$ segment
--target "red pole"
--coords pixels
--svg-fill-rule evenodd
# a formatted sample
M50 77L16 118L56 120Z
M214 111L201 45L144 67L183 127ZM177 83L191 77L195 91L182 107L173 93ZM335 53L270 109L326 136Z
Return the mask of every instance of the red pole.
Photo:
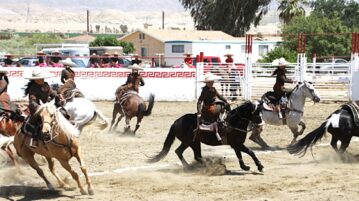
M352 33L352 45L351 43L352 47L352 53L355 53L356 49L356 33Z
M204 53L202 52L200 52L200 62L204 62Z
M249 53L252 53L253 41L253 35L250 35L250 42Z

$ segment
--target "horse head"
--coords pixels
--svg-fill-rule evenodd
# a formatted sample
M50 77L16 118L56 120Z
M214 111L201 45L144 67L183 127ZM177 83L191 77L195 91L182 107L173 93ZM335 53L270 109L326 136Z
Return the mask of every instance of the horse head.
M53 101L46 103L42 103L40 100L40 106L37 110L35 114L36 115L37 115L40 117L43 124L42 127L42 133L51 139L52 139L52 129L56 120L56 115L57 109L54 103L55 103L54 100Z
M312 83L313 82L309 82L305 81L302 84L300 81L296 87L297 88L302 92L305 97L309 98L315 102L316 103L320 101L320 98L315 89Z
M251 101L247 101L245 102L236 108L229 112L228 119L230 123L239 124L243 121L246 121L248 126L249 121L250 122L252 122L256 124L262 124L263 122L263 120L260 111L261 113L262 107L262 102L257 102L257 101L253 103Z

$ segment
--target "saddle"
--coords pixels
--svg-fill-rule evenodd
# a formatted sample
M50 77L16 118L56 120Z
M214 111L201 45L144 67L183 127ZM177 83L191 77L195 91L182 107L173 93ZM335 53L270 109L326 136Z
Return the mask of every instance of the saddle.
M359 100L357 101L353 101L342 105L341 108L345 110L346 110L352 114L354 123L356 127L359 127Z
M279 112L277 105L280 105L280 108L284 118L285 118L285 114L288 109L288 100L291 94L291 92L286 94L282 97L278 96L275 92L271 91L268 91L263 95L261 100L263 101L263 108L268 111Z

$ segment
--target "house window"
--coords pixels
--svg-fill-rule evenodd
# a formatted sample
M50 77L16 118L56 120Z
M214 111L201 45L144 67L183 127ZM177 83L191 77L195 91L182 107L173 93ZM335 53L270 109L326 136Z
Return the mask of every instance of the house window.
M225 45L225 49L228 50L232 49L231 48L231 45Z
M267 54L268 52L268 45L259 45L258 47L258 51L260 52L258 52L260 56L263 56Z
M141 55L142 57L146 57L147 55L147 48L142 47L141 50Z
M184 45L172 45L172 53L184 53Z
M140 40L144 40L145 38L145 34L143 33L139 33L139 38Z

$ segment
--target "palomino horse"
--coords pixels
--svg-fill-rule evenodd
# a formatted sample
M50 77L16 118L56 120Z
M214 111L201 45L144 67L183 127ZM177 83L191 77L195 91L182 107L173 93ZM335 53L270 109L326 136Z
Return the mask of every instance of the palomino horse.
M320 101L320 98L317 93L312 83L304 81L303 83L298 83L296 87L293 90L289 98L288 109L286 113L286 117L285 121L284 121L278 117L278 113L276 112L266 110L262 110L262 117L265 123L272 125L280 126L285 124L289 127L293 134L293 139L291 143L295 142L298 136L302 134L306 127L305 123L303 121L303 116L305 101L306 98L309 98L315 102L315 103ZM255 125L253 129L252 134L250 137L251 140L262 146L262 148L270 148L266 142L261 138L260 134L263 130L262 126ZM302 128L299 131L299 126Z
M34 148L29 146L31 137L28 136L22 132L20 128L15 136L14 144L17 152L32 168L36 170L38 174L46 183L49 190L54 190L53 185L48 180L34 158L35 153L43 156L47 159L49 168L52 173L56 178L60 186L66 189L69 188L55 171L53 158L56 158L60 163L72 176L75 179L82 194L86 194L86 192L81 184L79 176L72 168L69 164L69 160L74 156L80 164L80 167L86 179L88 187L88 193L93 196L94 192L93 187L81 154L81 149L77 138L79 135L79 130L74 127L61 113L56 107L53 101L48 103L43 104L39 107L34 115L39 115L43 123L42 132L46 140L38 143L37 147Z
M333 149L341 156L346 150L349 145L351 140L353 136L359 136L359 128L358 117L353 114L351 108L347 107L347 104L342 106L342 108L337 110L330 115L319 127L308 134L300 140L293 144L289 145L288 149L289 153L294 154L300 154L305 155L308 148L313 146L318 141L328 132L333 136L330 143ZM337 141L341 141L340 147L338 150Z
M146 104L143 99L139 96L137 92L133 91L128 91L122 96L121 101L120 103L116 102L114 105L111 124L109 131L110 132L114 129L115 129L116 129L118 124L123 117L125 116L126 120L126 124L125 131L126 132L130 131L130 121L133 117L137 117L137 121L135 130L132 132L135 134L139 127L143 117L145 116L149 116L151 113L154 103L154 95L152 94L151 93L148 102L148 106L146 110ZM119 113L120 114L114 127L115 128L113 128L113 125L116 119L117 113Z
M98 111L96 107L92 101L86 98L73 98L73 100L69 102L66 102L64 106L63 107L66 111L70 118L68 119L74 123L75 127L81 131L85 126L90 124L98 117L100 118L102 122L95 125L98 127L102 130L106 128L109 123L106 117L99 111Z
M150 159L149 162L156 162L164 158L168 153L176 137L182 142L175 151L185 168L189 168L189 165L183 157L183 152L189 147L191 147L194 153L195 160L201 163L203 162L201 151L201 142L208 145L215 146L222 145L214 133L208 133L205 131L201 131L195 135L194 131L197 126L197 114L185 114L185 115L176 120L172 125L160 153ZM228 144L234 149L242 169L247 171L251 168L244 164L241 152L244 152L251 156L257 166L258 170L262 171L264 167L258 159L252 150L245 146L244 144L247 134L247 128L250 122L259 124L263 122L260 116L261 105L255 104L251 102L246 102L230 111L225 121L228 125L226 131Z

